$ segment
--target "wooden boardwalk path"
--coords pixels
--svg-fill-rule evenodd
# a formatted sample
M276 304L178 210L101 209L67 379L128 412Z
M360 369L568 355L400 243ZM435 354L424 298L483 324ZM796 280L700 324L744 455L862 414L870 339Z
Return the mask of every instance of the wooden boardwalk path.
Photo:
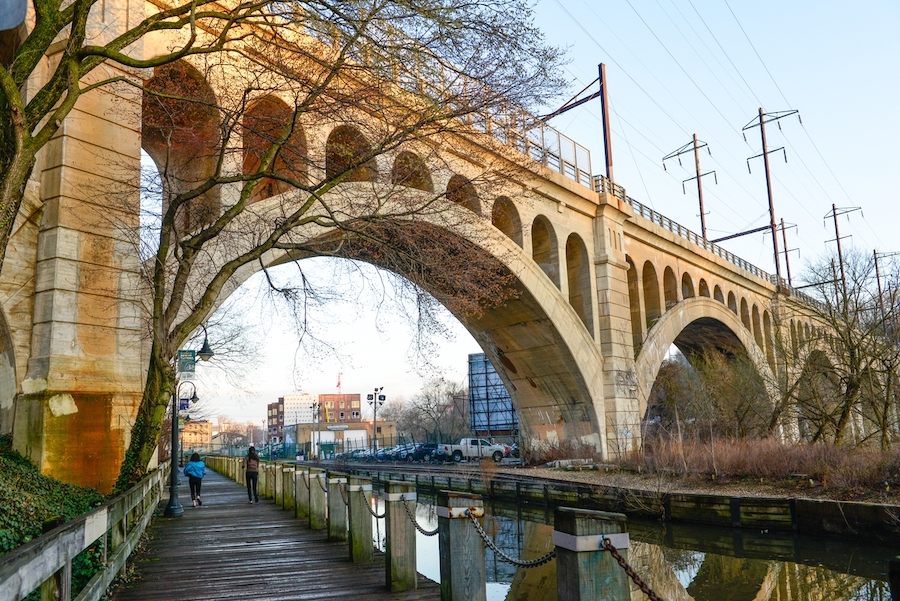
M271 500L263 500L258 504L248 504L245 488L208 469L202 487L203 507L192 508L186 477L179 488L179 497L185 508L184 517L165 518L160 515L168 500L168 492L164 496L159 513L147 529L151 539L134 560L135 577L112 594L111 601L247 601L339 599L400 601L440 599L439 585L419 575L419 590L393 593L386 590L384 556L377 552L374 563L352 564L346 543L327 541L326 532L309 530L306 520L293 518L293 512L283 510Z

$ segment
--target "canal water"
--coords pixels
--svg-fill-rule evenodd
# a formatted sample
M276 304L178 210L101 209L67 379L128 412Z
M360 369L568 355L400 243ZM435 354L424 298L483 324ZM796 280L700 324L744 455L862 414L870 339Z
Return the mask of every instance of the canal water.
M668 601L878 601L900 600L900 540L895 548L835 538L811 537L755 530L730 529L628 520L631 543L627 560L655 592ZM543 507L487 503L484 528L503 554L523 560L534 560L552 551L553 510ZM532 568L518 568L501 560L489 547L486 551L488 601L556 601L556 561ZM425 576L439 582L438 537L417 534L417 570ZM433 499L419 492L416 510L418 523L427 531L438 528ZM384 548L384 519L375 520L376 546ZM643 601L648 598L634 585L630 601ZM894 598L891 591L891 572L894 578ZM383 513L383 505L379 500L378 513Z

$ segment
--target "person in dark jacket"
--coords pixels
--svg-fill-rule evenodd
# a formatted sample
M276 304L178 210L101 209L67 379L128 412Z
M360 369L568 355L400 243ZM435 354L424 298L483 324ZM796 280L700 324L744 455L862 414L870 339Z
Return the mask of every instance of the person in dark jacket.
M193 452L189 462L184 469L184 475L189 478L191 496L192 500L192 506L195 507L202 504L200 495L202 479L205 474L205 465L197 452Z
M250 504L259 502L257 489L258 485L259 457L254 446L250 446L248 453L243 460L242 467L246 473L246 479L248 496Z

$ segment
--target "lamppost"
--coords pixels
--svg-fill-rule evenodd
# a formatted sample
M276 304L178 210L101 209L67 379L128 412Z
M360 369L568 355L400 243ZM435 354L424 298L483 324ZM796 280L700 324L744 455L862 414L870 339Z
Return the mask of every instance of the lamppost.
M376 459L377 451L377 413L378 407L382 406L386 399L386 395L380 393L384 387L375 387L373 393L367 394L367 402L373 409L373 459Z
M191 380L177 383L176 389L172 396L172 420L170 465L171 463L170 484L170 496L168 504L164 511L165 517L179 517L183 515L184 511L179 501L177 488L178 482L178 465L176 459L176 455L180 455L178 435L178 422L180 391L183 384L190 384L193 389L190 402L197 402L199 399L196 393L196 387Z
M188 383L194 388L189 402L196 403L199 399L196 393L196 386L190 380L178 382L172 396L172 416L170 474L170 498L164 513L165 517L180 517L185 513L179 501L177 489L178 483L178 471L175 456L178 452L178 421L180 390L182 385ZM179 351L178 363L177 367L178 371L193 372L195 367L193 355L195 354L203 361L207 361L215 355L209 345L205 326L201 326L204 332L204 343L199 351ZM184 370L181 362L185 358ZM187 353L183 358L182 353Z
M321 450L321 433L320 429L321 425L319 415L321 404L317 402L310 404L310 408L315 412L316 433L317 435L314 441L315 456L317 461L321 460L320 454Z

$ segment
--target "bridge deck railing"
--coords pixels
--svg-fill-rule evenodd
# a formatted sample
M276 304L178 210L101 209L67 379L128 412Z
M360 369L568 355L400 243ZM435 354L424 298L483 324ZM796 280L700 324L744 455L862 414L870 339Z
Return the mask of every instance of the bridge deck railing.
M816 306L822 306L821 302L807 294L789 286L786 280L763 270L720 246L706 239L684 226L657 212L653 209L626 195L624 189L601 175L594 175L594 187L598 192L605 191L610 193L628 203L638 215L699 246L764 280L783 289L804 302Z
M490 113L475 111L467 113L464 120L476 130L489 135L503 144L514 148L519 152L589 189L594 190L590 151L585 147L547 124L539 118L510 103L496 108ZM393 73L391 79L408 92L427 95L434 98L443 98L454 86L448 83L448 76L439 60L428 66L426 57L420 57L418 63L408 71ZM464 90L469 80L455 73L451 79L458 79L457 87Z
M14 601L24 599L40 588L42 598L52 598L67 601L71 598L72 562L77 555L99 541L104 565L92 578L76 597L76 601L97 601L105 594L109 585L124 566L152 517L163 491L168 471L168 461L128 491L77 519L65 523L3 556L0 560L0 599Z

